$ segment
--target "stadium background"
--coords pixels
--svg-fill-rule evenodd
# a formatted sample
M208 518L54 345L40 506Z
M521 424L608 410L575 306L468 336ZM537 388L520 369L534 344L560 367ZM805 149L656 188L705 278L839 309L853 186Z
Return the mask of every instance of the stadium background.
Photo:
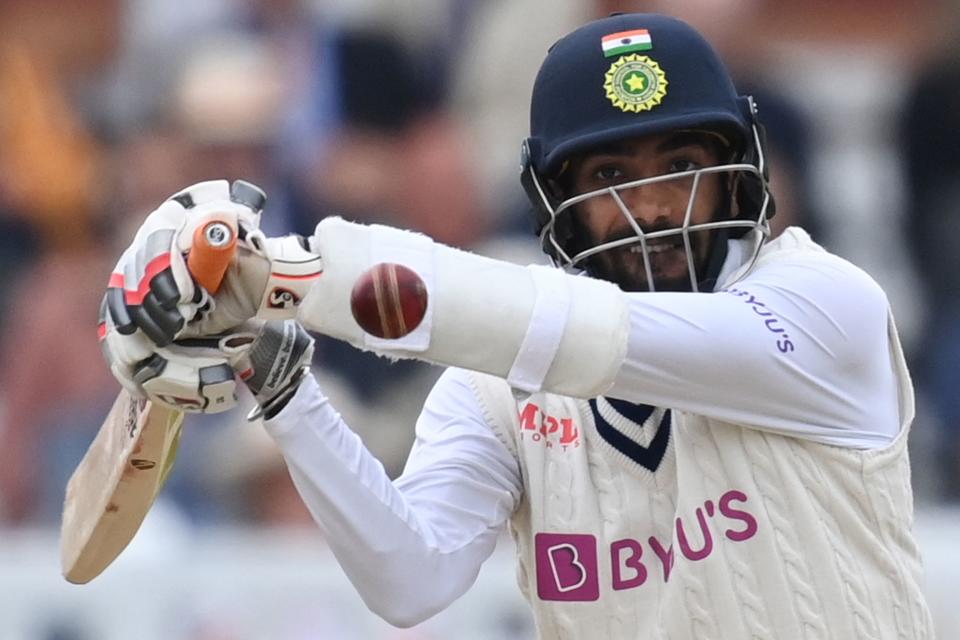
M578 0L0 0L0 493L0 639L81 640L129 637L197 640L343 638L531 638L530 620L513 579L512 545L505 539L470 593L436 618L412 630L394 630L371 616L343 577L292 489L278 454L259 428L234 415L189 419L176 471L138 539L108 572L86 587L67 585L58 574L57 530L64 485L119 389L101 360L95 334L97 307L109 270L140 219L169 193L204 178L246 178L265 187L270 197L263 226L269 233L308 232L322 216L334 213L424 231L440 241L522 263L539 261L515 171L533 76L549 44L582 21L617 10L663 11L689 20L720 48L743 91L755 94L770 133L779 212L775 226L801 222L823 244L868 270L887 289L916 378L919 410L911 442L919 537L927 565L927 588L941 639L960 637L960 610L954 586L960 582L960 393L960 65L960 7L955 0L713 0L625 2ZM438 370L414 363L391 364L321 338L314 365L328 393L392 475L399 473L411 441L414 417Z

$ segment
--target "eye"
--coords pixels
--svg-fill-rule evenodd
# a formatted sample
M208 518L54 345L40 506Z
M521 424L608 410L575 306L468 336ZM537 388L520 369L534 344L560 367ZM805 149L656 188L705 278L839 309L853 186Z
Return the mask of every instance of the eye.
M625 174L616 166L612 165L605 165L596 169L593 174L593 177L600 182L611 182L621 180Z
M684 158L678 159L671 162L668 171L671 173L676 173L695 170L700 168L700 164L694 161Z

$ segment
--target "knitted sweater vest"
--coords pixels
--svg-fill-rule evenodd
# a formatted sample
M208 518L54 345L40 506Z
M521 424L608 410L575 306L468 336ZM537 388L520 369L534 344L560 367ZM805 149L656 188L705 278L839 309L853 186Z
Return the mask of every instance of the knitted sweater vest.
M890 352L899 387L902 428L893 443L879 450L857 450L832 446L666 409L631 412L614 399L578 400L541 392L519 400L501 379L473 373L474 389L489 425L518 460L526 491L509 524L518 549L518 583L532 607L540 637L553 639L772 640L933 639L933 624L921 592L921 559L911 532L913 509L906 441L914 411L912 387L892 319L889 323Z

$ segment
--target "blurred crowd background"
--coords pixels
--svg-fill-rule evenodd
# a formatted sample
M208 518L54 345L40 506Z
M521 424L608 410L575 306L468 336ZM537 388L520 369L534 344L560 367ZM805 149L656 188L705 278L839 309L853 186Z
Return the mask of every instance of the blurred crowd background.
M869 271L887 289L912 366L920 402L911 443L919 508L960 504L960 96L960 7L955 0L717 0L623 2L572 0L0 0L0 532L57 530L66 481L120 389L101 359L95 332L98 305L111 268L142 218L170 194L201 179L244 178L262 186L270 197L262 222L267 234L308 233L321 218L331 214L423 231L441 242L522 263L541 262L517 178L519 143L526 133L530 85L549 44L585 20L615 11L658 11L684 18L703 31L727 60L741 91L755 95L770 138L774 185L779 205L774 227L803 224L819 242ZM312 527L276 451L260 429L236 413L187 420L179 461L162 499L190 527ZM315 371L335 403L393 476L401 472L421 402L440 370L411 362L392 363L318 337Z

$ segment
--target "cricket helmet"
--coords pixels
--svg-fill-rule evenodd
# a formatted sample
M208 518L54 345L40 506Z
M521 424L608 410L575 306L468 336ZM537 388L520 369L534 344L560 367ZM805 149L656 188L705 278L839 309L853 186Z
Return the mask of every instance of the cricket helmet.
M738 95L727 69L713 48L697 31L679 19L655 14L617 14L584 25L556 42L549 50L534 83L530 115L530 136L523 142L521 154L521 182L533 206L536 233L540 236L542 249L560 266L583 267L582 251L571 249L571 231L563 218L573 213L572 194L559 192L554 182L573 157L609 142L675 131L701 131L719 134L731 152L725 171L738 173L729 192L729 219L715 223L725 237L741 237L755 230L759 235L756 251L769 234L767 220L775 211L769 188L762 130L752 98ZM637 181L606 190L624 207L616 192L638 186ZM704 274L694 274L691 266L692 290L703 290ZM638 232L637 242L644 243L643 233ZM677 228L676 233L689 233L690 229Z

